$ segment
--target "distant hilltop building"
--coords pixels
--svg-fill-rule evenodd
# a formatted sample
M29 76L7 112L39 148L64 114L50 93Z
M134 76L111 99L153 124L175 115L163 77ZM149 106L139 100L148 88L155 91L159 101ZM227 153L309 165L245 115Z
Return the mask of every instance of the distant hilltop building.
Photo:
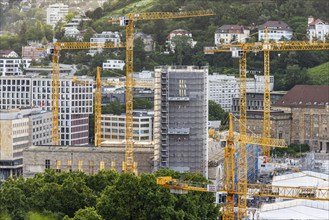
M243 26L239 25L224 25L220 27L219 27L215 33L215 43L216 45L223 44L228 44L234 41L240 43L245 43L249 37L250 33L250 30Z
M288 40L292 39L293 31L285 22L279 21L268 21L262 25L261 24L258 28L258 41L263 41L265 38L265 30L267 27L268 31L268 35L269 39L268 40L278 41L284 38Z
M136 39L140 38L143 42L145 46L144 45L144 50L147 52L154 51L155 47L155 42L151 35L147 35L147 34L140 32L138 32L134 34L134 38Z
M174 39L178 37L186 37L188 38L188 42L192 48L196 45L197 42L195 41L193 41L192 34L192 32L182 29L177 29L172 31L171 31L167 38L167 43L171 51L174 51L176 45L175 44Z
M69 6L62 3L58 3L56 4L49 5L48 9L47 7L47 12L46 23L50 25L54 28L56 26L57 22L64 18L68 14Z
M121 43L120 34L119 32L103 31L103 32L99 34L95 33L91 39L90 37L90 43L97 43L114 42L112 43L117 44ZM88 55L89 53L92 57L93 56L97 53L101 53L103 50L102 48L99 48L95 49L90 49Z
M29 67L31 63L32 59L26 58L21 59L15 51L9 50L0 50L0 76L6 76L21 75L23 74L23 70Z
M308 30L309 38L311 41L315 40L319 40L323 41L329 38L329 23L324 21L320 19L315 19L314 17L310 16L308 19Z

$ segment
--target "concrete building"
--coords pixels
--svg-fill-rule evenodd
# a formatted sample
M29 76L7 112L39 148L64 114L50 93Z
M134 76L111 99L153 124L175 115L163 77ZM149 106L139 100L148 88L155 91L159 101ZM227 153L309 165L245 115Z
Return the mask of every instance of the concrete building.
M71 37L75 38L80 41L81 39L82 41L83 37L78 29L74 27L66 27L65 30L64 36Z
M105 60L107 61L102 63L104 64L102 66L104 70L108 69L113 70L117 69L119 70L123 70L123 69L125 65L125 61L123 60L114 60L110 59L112 60Z
M118 172L122 172L122 161L124 161L125 155L125 148L122 144L119 146L104 146L100 147L86 146L60 146L62 147L54 146L33 146L24 149L23 155L24 161L24 167L23 171L24 177L32 177L37 173L42 173L46 169L50 168L54 169L58 172L63 172L80 171L89 174L94 174L102 170L114 169ZM134 156L135 160L138 164L138 169L139 173L147 172L148 173L152 172L154 163L153 165L154 148L149 146L147 147L138 147L134 146Z
M15 52L11 50L0 50L0 76L7 76L22 75L24 69L28 68L30 66L32 59L28 59L24 58L23 59L19 58L18 54Z
M311 41L315 40L319 40L324 41L329 38L329 23L321 20L322 19L315 19L314 17L310 16L308 19L308 30L309 38Z
M240 79L233 76L215 74L208 76L209 82L209 100L213 100L223 108L226 112L232 111L233 100L239 100L239 89ZM255 76L252 78L247 78L247 92L264 92L264 76L253 75ZM274 76L270 76L270 91L272 91L274 87Z
M267 40L279 41L283 38L284 38L288 40L292 39L293 31L285 22L279 21L268 21L262 25L261 24L258 28L258 41L263 41L265 38L265 28L268 28L268 35L269 39Z
M114 142L118 142L122 143L125 142L126 134L125 136L126 128L126 118L125 114L119 115L107 114L103 114L101 119L102 121L101 129L102 131L102 139ZM154 112L140 111L134 111L133 116L133 138L135 143L142 142L151 144L153 141L153 118Z
M66 18L65 17L68 13L69 9L68 5L66 5L62 3L56 3L58 4L53 4L48 6L47 11L46 24L48 24L52 26L54 28L59 20Z
M247 92L247 111L262 110L264 109L264 93L259 93ZM287 93L285 92L271 92L271 96L270 97L271 101L271 105L275 103L280 99ZM232 107L232 112L236 114L239 114L240 109L239 102L239 98L233 98Z
M239 25L224 25L220 27L219 27L215 33L215 44L217 45L224 44L228 44L232 42L245 43L249 37L250 33L250 30L243 26Z
M95 33L91 39L90 37L90 42L93 43L95 42L98 43L113 42L114 44L122 42L121 41L119 32L104 31L100 34ZM93 56L97 53L101 53L103 50L102 48L99 48L95 49L90 49L88 55L89 53L92 57Z
M60 145L88 145L88 136L89 124L88 115L93 113L93 102L92 79L80 79L90 83L83 85L74 84L72 78L68 77L63 77L60 79L59 102L59 113ZM2 88L0 91L0 109L6 109L21 108L35 106L40 106L48 111L52 110L51 98L52 90L51 81L53 80L49 77L0 77L0 87Z
M40 108L33 108L31 109L27 109L21 110L17 109L13 110L0 110L0 115L0 181L6 179L10 176L20 176L23 172L23 149L31 145L32 143L37 144L50 144L51 140L51 113L44 111Z
M207 176L208 164L207 140L208 136L208 130L207 126L208 118L208 105L207 84L208 68L200 68L192 66L183 67L169 66L155 67L155 99L154 112L155 110L154 123L155 161L155 168L169 168L183 172L188 171L195 172L199 172Z
M231 111L232 107L232 99L234 98L238 98L239 96L239 85L235 76L221 75L215 74L213 75L209 75L208 78L209 84L208 82L209 88L209 100L213 100L214 101L221 106L224 110L228 112Z
M296 85L285 95L273 105L273 108L280 110L292 115L291 136L291 141L294 143L308 144L313 151L328 153L329 151L329 86L305 85Z

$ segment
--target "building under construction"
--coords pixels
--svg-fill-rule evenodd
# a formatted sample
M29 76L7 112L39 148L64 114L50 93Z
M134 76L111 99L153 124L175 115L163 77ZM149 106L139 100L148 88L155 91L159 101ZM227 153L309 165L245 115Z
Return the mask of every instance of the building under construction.
M181 67L167 66L155 68L155 102L154 131L155 153L155 168L168 168L182 172L189 171L202 173L207 176L207 168L208 164L207 153L207 139L208 131L207 127L208 115L207 82L208 68L200 68L192 66Z

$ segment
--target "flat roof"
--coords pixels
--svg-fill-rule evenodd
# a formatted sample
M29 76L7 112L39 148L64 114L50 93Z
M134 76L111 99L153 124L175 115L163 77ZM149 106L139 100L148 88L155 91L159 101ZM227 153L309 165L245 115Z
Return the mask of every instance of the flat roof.
M329 219L329 201L318 201L296 200L290 200L292 201L279 202L272 204L267 204L263 205L260 211L259 219L321 219L321 220L325 219Z
M318 188L320 187L325 188L329 188L329 175L324 174L310 171L302 171L304 172L299 172L283 175L273 177L273 180L272 185L274 186L278 186L307 187L314 187Z

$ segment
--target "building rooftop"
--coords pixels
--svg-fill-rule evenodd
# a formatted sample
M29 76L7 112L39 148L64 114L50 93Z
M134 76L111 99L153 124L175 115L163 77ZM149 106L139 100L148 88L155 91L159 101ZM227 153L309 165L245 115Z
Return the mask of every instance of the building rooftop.
M260 30L264 30L266 28L279 30L292 31L292 30L285 22L279 21L268 21L262 25L261 25L257 28Z
M243 34L245 29L248 29L243 26L239 25L224 25L220 27L219 27L216 32L217 33L234 33Z
M295 85L290 91L274 104L274 106L289 107L323 107L323 108L329 105L329 86L311 85Z
M292 200L290 201L279 202L272 204L267 204L263 205L260 211L259 219L319 219L323 220L324 219L328 219L329 215L329 201L320 201L298 200Z
M276 175L273 179L272 185L277 186L284 186L303 187L314 187L319 188L317 187L325 188L329 188L329 175L324 174L310 171L302 171L304 172L299 172L288 174L277 176Z

